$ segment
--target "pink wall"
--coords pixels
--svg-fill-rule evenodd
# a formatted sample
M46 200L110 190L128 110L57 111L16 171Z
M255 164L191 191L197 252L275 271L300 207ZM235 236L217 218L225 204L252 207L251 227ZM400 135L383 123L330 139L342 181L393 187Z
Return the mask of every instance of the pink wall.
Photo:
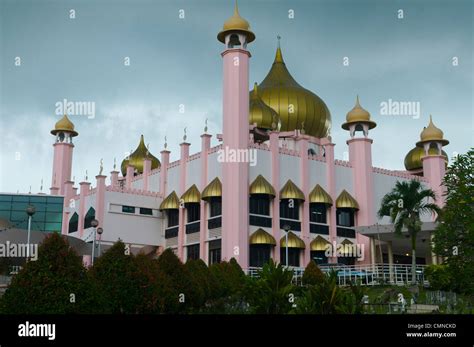
M270 135L271 166L272 177L271 178L271 183L275 190L276 195L272 202L272 215L273 219L272 224L272 232L276 242L273 252L273 258L275 262L280 262L280 240L281 236L280 223L279 204L280 200L279 196L280 176L280 172L279 141L278 132L271 132Z
M435 192L436 196L436 204L441 207L443 207L445 203L445 199L444 195L446 190L445 186L442 185L442 181L444 177L446 172L445 163L445 157L438 155L430 155L422 157L423 171L423 176L427 178L429 183L430 188Z
M170 151L166 150L160 151L161 155L161 159L160 176L160 192L164 198L168 195L166 193L167 181L167 175L168 171L169 159Z
M131 189L132 185L132 181L134 177L134 173L135 169L132 165L127 165L126 170L126 183L125 181L126 187L127 189Z
M96 178L97 189L96 190L96 204L95 208L96 212L96 216L95 218L99 221L99 225L97 226L103 227L104 225L104 214L105 200L105 196L106 182L105 184L106 176L104 175L97 175Z
M208 173L208 152L210 148L211 135L203 134L201 137L201 174L200 191L202 192L207 185L209 180ZM200 207L200 257L204 262L208 263L208 254L206 245L207 233L207 203L203 200L201 200Z
M249 126L248 122L249 110L249 63L250 53L242 49L227 49L222 53L223 61L223 146L231 150L248 149L249 135ZM222 258L227 261L234 257L243 268L248 268L248 163L237 163L223 162L222 166L223 200L222 210L223 214L222 227Z
M84 230L84 226L85 208L85 198L90 189L90 183L88 182L81 182L79 183L80 187L80 191L79 208L78 215L79 219L78 224L78 229L80 237L82 238Z
M185 142L180 144L181 150L180 162L179 171L179 198L186 190L186 169L187 159L189 156L189 150L190 144ZM178 240L178 245L177 254L180 259L184 262L184 248L185 226L186 223L185 218L185 209L180 207L179 212L179 217Z
M71 180L72 160L73 151L74 145L71 143L59 142L53 144L54 151L53 162L52 183L51 187L56 187L60 190L56 193L63 196L65 193L64 182Z
M306 246L302 256L302 263L301 265L305 267L309 262L311 258L310 255L309 215L309 184L308 151L308 140L304 138L300 138L298 141L299 145L300 161L300 166L301 188L305 195L305 200L302 205L302 214L301 237L304 242Z
M149 184L149 178L151 170L151 159L144 158L143 173L143 189L144 191L148 191L150 189Z
M110 176L111 174L110 178L111 182L111 186L115 188L118 187L119 184L118 179L119 172L117 171L111 171Z

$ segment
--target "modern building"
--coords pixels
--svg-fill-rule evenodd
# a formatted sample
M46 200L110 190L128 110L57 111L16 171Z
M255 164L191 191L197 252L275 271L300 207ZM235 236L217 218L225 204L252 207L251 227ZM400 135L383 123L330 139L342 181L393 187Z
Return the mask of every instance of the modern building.
M74 145L73 138L79 135L66 115L57 122L51 133L55 136L50 198L64 198L61 223L56 224L64 234L82 239L90 238L92 234L91 220L96 219L103 229L102 244L110 245L119 239L131 245L132 249L158 253L171 247L182 260L200 258L209 263L236 258L243 268L261 265L270 258L285 263L287 251L289 266L305 266L312 259L322 263L370 264L388 257L388 261L404 261L411 247L408 239L395 237L388 219L378 219L377 213L382 197L392 189L397 181L417 180L434 190L438 196L437 204L443 205L442 182L448 158L441 148L448 143L443 134L432 122L422 131L420 140L405 158L406 171L396 171L373 167L371 131L376 131L376 124L355 95L346 96L355 99L354 108L347 113L346 122L340 126L347 131L348 161L336 159L330 131L332 124L330 110L322 99L298 83L290 73L294 61L285 62L279 43L268 75L249 92L250 48L256 37L246 20L241 17L236 6L233 15L225 23L217 38L222 44L223 133L216 135L220 145L211 148L211 135L205 129L199 146L193 151L185 136L180 146L179 159L170 163L170 153L165 146L158 158L148 151L142 136L136 150L123 160L120 173L115 166L109 176L104 175L102 167L93 184L87 177L81 182L71 182ZM434 227L433 216L424 216L419 253L420 262L437 262L436 256L431 254L430 235ZM325 249L332 243L342 245L340 257L326 256ZM359 245L364 252L358 258L348 251ZM84 152L88 148L76 148Z

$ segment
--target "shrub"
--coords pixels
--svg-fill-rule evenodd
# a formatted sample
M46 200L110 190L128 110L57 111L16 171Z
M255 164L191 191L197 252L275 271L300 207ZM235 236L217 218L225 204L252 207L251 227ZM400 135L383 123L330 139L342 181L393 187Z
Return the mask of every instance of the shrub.
M425 268L424 273L429 283L431 288L435 290L450 290L451 288L452 280L450 272L447 265L430 265Z
M302 277L302 281L304 285L314 285L320 283L325 280L325 275L320 269L314 261L310 261L305 269L305 270Z

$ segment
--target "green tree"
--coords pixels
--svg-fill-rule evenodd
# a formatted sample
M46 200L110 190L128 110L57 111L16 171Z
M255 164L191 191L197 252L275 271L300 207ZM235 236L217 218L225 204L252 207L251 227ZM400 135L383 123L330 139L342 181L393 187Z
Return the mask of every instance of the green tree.
M324 274L317 265L314 261L310 261L305 269L305 270L302 277L302 281L304 285L313 285L317 284L321 282L325 279L325 275Z
M401 235L403 228L406 228L411 240L412 266L412 283L416 283L416 236L421 230L422 223L420 219L421 215L426 214L431 214L435 213L439 214L440 209L435 203L429 200L436 201L435 193L430 189L424 189L420 182L415 180L408 181L410 182L402 181L404 182L397 181L395 187L383 197L380 208L378 212L379 217L389 216L394 226L394 230L396 234Z
M459 292L474 293L474 148L472 148L465 154L457 156L453 163L448 169L444 178L444 184L447 189L445 200L446 203L439 218L439 223L434 233L434 253L442 257L453 280L453 289Z
M52 233L44 239L38 250L38 257L36 261L29 261L18 274L14 276L10 285L1 299L2 312L10 314L53 314L76 313L90 313L95 307L88 293L88 283L85 269L82 264L82 260L61 235Z
M209 269L205 263L200 259L195 260L188 260L185 264L186 269L189 274L191 282L191 286L193 287L195 292L195 296L194 309L198 311L202 309L205 305L207 301L211 299L212 291L212 284L211 277Z

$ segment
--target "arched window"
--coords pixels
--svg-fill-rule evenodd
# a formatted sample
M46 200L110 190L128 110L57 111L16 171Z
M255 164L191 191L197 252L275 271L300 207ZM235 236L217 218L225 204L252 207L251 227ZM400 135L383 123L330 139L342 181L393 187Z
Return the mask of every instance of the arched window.
M68 233L72 233L77 231L78 229L78 221L79 217L77 213L75 212L72 216L69 221L68 232Z
M240 43L238 35L234 34L232 34L229 39L229 48L232 48L241 46L241 41Z
M86 229L91 227L91 223L95 218L95 209L91 207L86 214L84 221L84 228Z

